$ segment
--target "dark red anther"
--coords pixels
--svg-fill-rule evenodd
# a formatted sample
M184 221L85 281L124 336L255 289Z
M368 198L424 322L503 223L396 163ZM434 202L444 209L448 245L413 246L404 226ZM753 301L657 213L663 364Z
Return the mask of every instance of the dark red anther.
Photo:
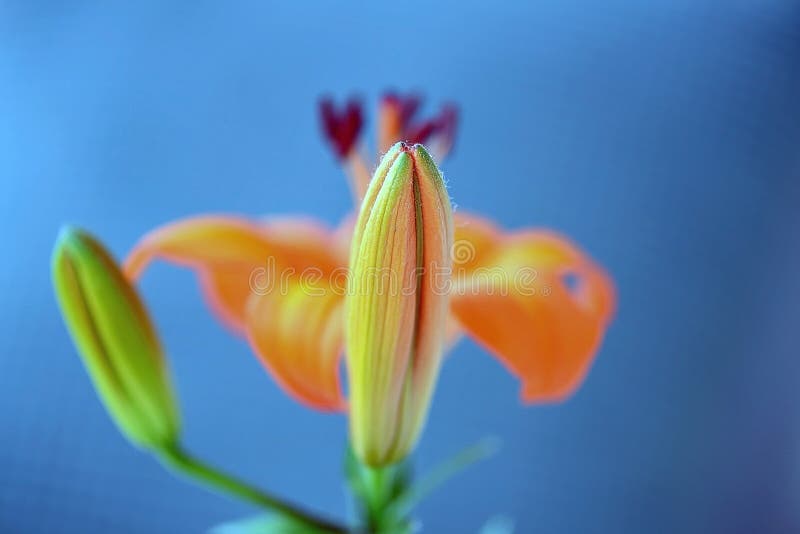
M383 105L393 107L399 117L400 126L399 138L412 144L429 142L430 138L436 136L449 150L452 146L455 138L458 116L457 107L449 103L444 105L438 115L424 121L414 121L423 99L417 93L404 96L394 92L386 92L382 99Z
M445 145L452 146L455 136L457 125L458 116L457 107L452 104L445 104L438 115L424 122L409 128L406 132L406 138L413 143L426 143L433 136L440 136Z
M319 110L322 129L325 136L331 144L338 157L343 159L347 157L354 147L363 126L363 117L362 106L357 99L351 98L342 110L338 111L331 98L320 99Z
M438 130L438 134L443 139L443 143L448 147L447 150L452 150L452 146L454 145L458 122L458 109L456 105L451 103L447 103L443 106L439 115L437 128Z
M418 143L425 144L431 135L436 132L437 126L437 119L430 119L419 124L411 126L405 131L405 137L410 143L414 144Z
M422 101L422 99L419 95L413 94L406 96L402 96L393 92L389 92L384 95L383 100L384 104L392 106L398 109L403 130L407 129L417 112Z

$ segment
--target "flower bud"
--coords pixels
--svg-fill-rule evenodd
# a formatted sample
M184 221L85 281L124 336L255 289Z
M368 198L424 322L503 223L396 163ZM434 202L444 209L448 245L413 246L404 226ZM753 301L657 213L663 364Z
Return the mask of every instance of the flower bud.
M147 449L160 449L175 444L179 430L179 415L160 342L136 291L124 276L116 263L100 243L82 230L67 227L62 230L55 247L52 260L52 274L56 295L67 327L101 400L123 434L134 444Z
M402 460L414 447L424 423L441 362L448 305L453 231L452 211L442 175L423 146L398 143L393 146L382 159L363 201L353 237L346 305L346 337L350 392L350 420L352 445L359 458L368 465L378 467Z

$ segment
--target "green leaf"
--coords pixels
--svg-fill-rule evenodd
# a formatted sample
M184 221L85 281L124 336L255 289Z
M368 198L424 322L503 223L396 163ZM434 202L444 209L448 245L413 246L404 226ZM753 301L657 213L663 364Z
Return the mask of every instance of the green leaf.
M494 455L500 449L500 440L495 437L487 437L464 449L449 459L440 464L420 480L395 499L390 512L398 516L402 516L408 513L427 496L449 480L469 467Z

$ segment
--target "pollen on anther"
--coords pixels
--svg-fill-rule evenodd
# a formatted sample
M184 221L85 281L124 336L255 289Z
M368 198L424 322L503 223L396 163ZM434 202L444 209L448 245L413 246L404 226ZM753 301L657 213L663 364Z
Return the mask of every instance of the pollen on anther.
M363 124L363 113L361 104L357 99L351 98L342 109L338 109L330 98L320 99L319 108L319 113L322 131L324 135L331 145L339 158L346 158L353 149L359 137Z

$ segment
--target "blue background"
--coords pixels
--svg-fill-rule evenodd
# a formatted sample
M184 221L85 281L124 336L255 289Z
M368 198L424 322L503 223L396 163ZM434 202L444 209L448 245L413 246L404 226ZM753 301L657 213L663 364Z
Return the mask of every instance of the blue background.
M800 8L795 1L664 2L448 3L431 8L411 1L384 5L324 3L294 7L264 2L117 3L7 1L0 4L0 213L4 254L0 271L0 532L194 532L253 511L172 478L158 464L123 441L98 403L58 315L49 281L49 254L60 224L68 221L91 229L121 256L145 230L180 216L211 211L252 214L310 213L334 224L351 208L343 176L319 136L314 104L322 92L343 98L356 91L372 105L385 88L420 89L429 95L429 110L452 98L464 112L455 155L444 166L457 205L492 216L507 227L547 226L571 235L612 272L620 292L619 312L589 378L574 398L561 406L521 407L516 380L471 342L463 342L447 362L417 459L422 470L487 433L502 437L504 450L433 495L419 510L427 532L474 532L496 512L517 518L518 533L792 532L800 530L800 326ZM347 433L345 418L308 412L279 391L248 350L211 319L188 272L161 264L149 272L141 286L168 348L185 415L187 444L198 454L319 510L342 515L345 501L339 466Z

